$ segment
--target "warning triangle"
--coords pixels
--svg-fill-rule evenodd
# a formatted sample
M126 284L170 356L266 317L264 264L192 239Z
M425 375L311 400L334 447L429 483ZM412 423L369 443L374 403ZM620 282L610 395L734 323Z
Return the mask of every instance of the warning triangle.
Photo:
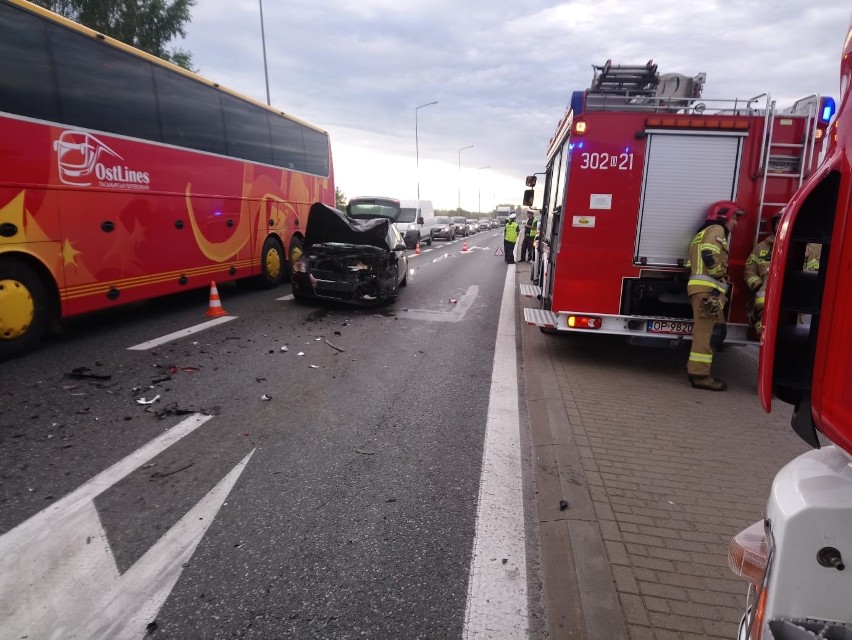
M494 254L495 256L500 255L504 255L503 250L499 247L498 247Z

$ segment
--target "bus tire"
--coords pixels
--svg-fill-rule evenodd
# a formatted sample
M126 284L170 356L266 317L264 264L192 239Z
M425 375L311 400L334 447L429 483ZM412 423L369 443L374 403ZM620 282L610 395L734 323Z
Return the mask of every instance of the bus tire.
M286 268L285 267L286 261L282 246L276 238L272 237L268 237L263 244L261 255L261 272L259 279L261 286L268 289L276 287L283 279Z
M13 258L0 258L0 362L32 351L38 345L47 328L50 314L50 305L45 284L35 270L25 263Z
M291 240L287 256L288 260L286 273L288 280L290 278L294 264L300 260L303 252L302 238L295 236Z

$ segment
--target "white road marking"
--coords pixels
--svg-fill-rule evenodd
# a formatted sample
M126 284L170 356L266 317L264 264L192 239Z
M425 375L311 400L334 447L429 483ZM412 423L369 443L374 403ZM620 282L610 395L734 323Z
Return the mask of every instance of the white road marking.
M471 285L463 295L459 298L457 302L450 311L423 309L407 309L400 313L396 313L398 318L418 320L446 322L450 322L454 323L463 320L467 312L471 307L478 294L479 289L478 285Z
M526 554L521 473L520 426L517 382L515 328L515 270L507 270L498 326L484 447L473 551L470 571L463 638L468 639L493 638L510 639L527 637L528 627Z
M294 297L292 293L276 299L278 301L289 301L294 299Z
M128 350L139 350L137 351L147 350L172 341L181 338L200 332L212 327L238 318L235 316L224 316L173 333L142 343L129 347Z
M0 537L0 626L4 638L86 639L91 638L143 638L146 625L155 617L190 557L253 453L249 454L167 533L122 575L118 571L93 501L100 494L209 420L210 416L195 414L88 481L76 490Z

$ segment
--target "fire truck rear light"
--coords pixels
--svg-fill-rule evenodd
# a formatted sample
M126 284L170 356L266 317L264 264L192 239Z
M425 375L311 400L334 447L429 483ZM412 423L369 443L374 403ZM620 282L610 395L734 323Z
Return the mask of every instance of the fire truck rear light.
M587 123L584 121L575 121L574 126L574 132L579 135L585 134L587 131Z
M768 560L769 551L764 531L764 522L760 520L736 535L730 542L728 556L729 567L735 575L745 578L754 585L758 585L762 583Z
M598 329L600 329L602 325L602 321L600 317L581 316L569 315L567 321L569 328Z

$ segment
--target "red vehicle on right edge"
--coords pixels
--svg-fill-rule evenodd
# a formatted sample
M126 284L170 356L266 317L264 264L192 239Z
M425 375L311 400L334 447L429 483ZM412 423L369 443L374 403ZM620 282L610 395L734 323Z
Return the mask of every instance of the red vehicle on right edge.
M818 164L825 132L834 110L833 100L812 94L782 109L765 92L750 98L716 99L702 97L705 73L691 77L674 73L660 75L654 62L635 66L612 65L609 61L596 69L590 89L575 92L548 146L538 259L533 270L533 284L520 286L523 294L541 299L541 307L524 309L527 323L549 329L625 335L636 338L685 339L692 333L692 312L686 290L688 247L712 202L733 200L746 212L732 237L729 273L734 290L728 308L728 342L741 343L752 341L746 318L747 294L742 275L746 258L758 238L772 229L769 223ZM533 189L525 192L525 206L532 206ZM527 187L535 186L536 176L528 177Z
M774 478L764 517L732 540L728 556L732 570L750 582L748 607L740 625L738 639L852 639L852 569L846 570L852 558L852 103L852 24L841 60L841 98L836 121L829 130L829 145L822 165L793 196L780 222L770 265L759 366L758 392L764 408L769 412L773 396L795 406L791 426L813 449L790 461ZM807 247L821 244L820 268L815 271L803 267Z

